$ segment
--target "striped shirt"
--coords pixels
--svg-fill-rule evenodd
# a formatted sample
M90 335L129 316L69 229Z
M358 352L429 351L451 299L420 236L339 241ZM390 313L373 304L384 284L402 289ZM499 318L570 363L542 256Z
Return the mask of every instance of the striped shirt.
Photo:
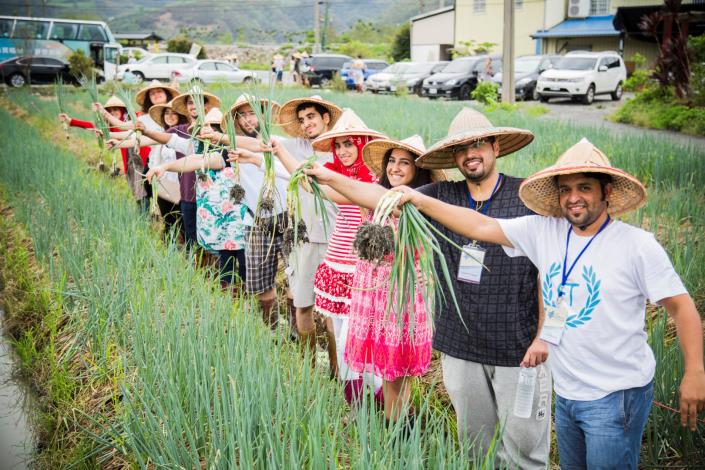
M346 271L357 263L357 258L353 251L353 242L356 236L357 231L362 222L360 209L357 205L340 204L336 204L339 211L333 233L329 241L328 249L326 254L325 261L334 268L338 265L344 265Z

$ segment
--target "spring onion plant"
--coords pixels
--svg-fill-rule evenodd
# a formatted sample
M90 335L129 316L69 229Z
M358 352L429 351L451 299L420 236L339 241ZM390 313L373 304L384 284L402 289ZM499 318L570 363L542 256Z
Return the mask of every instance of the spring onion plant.
M240 183L239 162L232 162L232 168L234 173L235 181L234 185L230 188L230 198L234 205L240 204L244 198L245 194L245 191L243 187ZM226 131L230 142L228 150L237 150L237 137L235 129L235 122L232 113L228 112L225 116Z
M64 83L61 75L57 80L55 84L55 92L58 109L60 114L66 114L65 99L65 94ZM68 124L62 120L62 125L66 138L69 139Z
M122 100L125 105L128 116L133 125L137 124L137 117L136 112L133 105L132 96L130 92L118 84L117 83L116 92L117 96ZM134 152L139 153L140 149L140 142L141 132L135 129L134 134L135 141Z

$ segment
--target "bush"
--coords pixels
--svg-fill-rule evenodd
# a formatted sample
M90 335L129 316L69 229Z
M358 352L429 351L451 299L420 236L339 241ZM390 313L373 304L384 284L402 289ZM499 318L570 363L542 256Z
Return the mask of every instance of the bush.
M654 84L625 103L611 118L616 121L650 128L671 130L688 134L705 136L705 111L702 107L688 106L677 101L674 92L671 88L661 88Z
M85 77L90 78L95 75L95 70L93 60L84 53L84 51L79 49L71 54L68 59L70 73L77 78Z
M471 94L471 98L485 105L492 105L496 103L499 89L499 85L495 83L487 81L483 81L478 84Z
M339 73L334 73L330 82L330 88L336 91L343 93L347 91L347 86L345 80L341 77Z
M648 84L651 73L651 71L643 69L636 69L633 73L623 84L623 91L637 92L643 90Z
M186 54L190 52L191 47L194 42L186 35L181 34L167 41L167 52L180 53L184 53ZM199 59L206 59L207 57L206 53L204 48L202 48L199 53L197 57Z

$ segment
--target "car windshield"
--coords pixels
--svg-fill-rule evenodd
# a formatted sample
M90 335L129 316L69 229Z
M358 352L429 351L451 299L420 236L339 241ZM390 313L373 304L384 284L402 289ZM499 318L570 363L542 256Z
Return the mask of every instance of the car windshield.
M538 67L541 60L540 58L528 58L524 59L517 59L515 63L515 74L527 74L535 71Z
M441 73L468 73L473 69L473 65L477 62L474 60L454 60L443 69Z
M430 73L435 65L434 63L418 63L420 64L415 64L409 68L406 72L408 74L421 74Z
M413 64L407 63L395 63L384 69L382 72L386 73L395 74L399 74L406 73L405 71L409 69L412 65Z
M593 58L577 57L565 57L556 64L555 68L561 70L589 70L593 69L597 60Z

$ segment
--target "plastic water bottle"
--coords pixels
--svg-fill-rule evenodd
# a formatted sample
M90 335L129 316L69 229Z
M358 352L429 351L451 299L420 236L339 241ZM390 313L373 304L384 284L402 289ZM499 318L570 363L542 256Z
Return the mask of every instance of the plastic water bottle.
M518 380L516 391L514 407L514 416L521 418L529 418L532 412L534 392L537 373L537 367L531 368L521 368Z

